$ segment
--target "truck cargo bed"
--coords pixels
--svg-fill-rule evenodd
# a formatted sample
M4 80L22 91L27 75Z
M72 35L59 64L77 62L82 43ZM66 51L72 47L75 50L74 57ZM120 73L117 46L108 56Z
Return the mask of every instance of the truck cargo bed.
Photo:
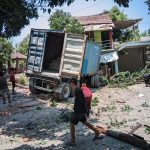
M45 78L43 77L51 79L52 78L56 80L60 80L59 73L57 71L53 71L45 70L40 73L35 73L32 71L29 70L25 73L28 75L30 75L30 77Z

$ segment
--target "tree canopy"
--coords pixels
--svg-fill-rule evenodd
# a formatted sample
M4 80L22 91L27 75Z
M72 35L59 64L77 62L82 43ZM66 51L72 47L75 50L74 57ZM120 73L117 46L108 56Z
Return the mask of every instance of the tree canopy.
M16 49L16 51L17 51L25 55L27 55L28 47L29 39L29 35L27 35L19 44Z
M76 0L0 0L0 36L6 37L8 38L10 37L19 35L22 28L29 24L31 19L34 18L38 18L38 9L42 9L44 13L45 12L49 12L50 14L51 9L57 6L62 6L65 4L69 5L75 1ZM131 0L112 0L120 6L128 7ZM148 10L150 11L150 0L145 0L145 2L148 6ZM89 0L85 0L87 1Z
M142 32L141 35L142 36L150 36L150 27L149 29Z
M63 10L57 10L52 16L51 15L49 19L50 27L50 28L56 30L60 30L73 33L77 33L80 34L84 32L84 28L82 26L79 22L78 20L71 16L71 14L66 12L63 12Z
M121 10L116 6L113 6L110 11L103 11L109 13L109 15L110 15L112 20L115 21L123 21L128 19L128 16L126 14L125 15L123 11L119 11Z
M130 41L137 40L139 37L139 32L138 28L133 30L129 29L124 30L120 29L114 29L113 34L113 39L116 40L123 41L121 42ZM110 11L106 11L106 9L104 12L108 13L111 17L113 21L114 22L119 21L123 21L128 20L128 16L116 6L113 6Z
M13 46L12 45L8 40L4 38L0 38L0 68L3 68L3 65L6 64L7 61L10 60L11 54L13 50Z

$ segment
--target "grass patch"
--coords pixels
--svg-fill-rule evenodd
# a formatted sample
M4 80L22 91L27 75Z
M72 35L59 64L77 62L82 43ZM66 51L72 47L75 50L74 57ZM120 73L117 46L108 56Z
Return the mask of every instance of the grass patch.
M149 135L150 133L150 128L149 127L145 127L147 128L144 130L145 133Z
M23 74L21 74L16 77L16 82L21 85L26 86L28 84L28 80L26 76Z
M36 144L35 142L35 146L41 146L47 144L47 142L43 140L38 141Z
M56 107L58 105L55 99L52 99L51 102L50 107Z
M149 107L149 104L148 106L147 102L144 103L140 106L145 107Z
M93 107L97 106L98 102L98 98L96 97L95 96L92 100L92 106L95 106Z
M123 105L125 106L120 109L124 112L130 112L134 109L128 105Z
M128 122L125 120L119 121L116 119L113 120L111 117L110 120L109 125L113 127L117 127L118 128L126 124Z

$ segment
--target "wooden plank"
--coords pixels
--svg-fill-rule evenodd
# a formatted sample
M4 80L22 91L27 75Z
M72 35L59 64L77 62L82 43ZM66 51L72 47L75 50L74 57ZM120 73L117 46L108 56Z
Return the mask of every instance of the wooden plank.
M138 129L142 126L142 124L138 124L127 134L132 134Z

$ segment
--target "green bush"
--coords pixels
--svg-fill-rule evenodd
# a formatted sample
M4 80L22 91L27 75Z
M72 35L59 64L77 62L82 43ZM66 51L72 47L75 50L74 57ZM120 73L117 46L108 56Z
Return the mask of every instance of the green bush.
M109 84L109 83L108 79L104 76L100 76L100 81L101 85L105 85L104 86Z
M27 85L28 83L27 77L23 74L20 75L16 77L16 82L19 84L23 85Z
M148 69L146 66L142 71L130 73L129 71L123 72L119 72L121 73L116 74L111 78L110 82L110 86L115 87L125 87L136 84L137 83L141 83L139 82L143 81L143 77L145 73L148 73Z
M95 96L92 100L92 106L97 106L98 102L98 98L96 97Z

